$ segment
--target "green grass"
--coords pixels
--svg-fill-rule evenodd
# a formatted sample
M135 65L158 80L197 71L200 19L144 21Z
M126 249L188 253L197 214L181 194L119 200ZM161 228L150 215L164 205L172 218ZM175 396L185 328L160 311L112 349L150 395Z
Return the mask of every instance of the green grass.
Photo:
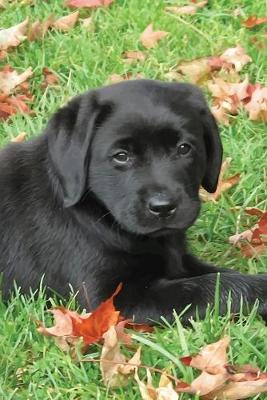
M267 2L217 0L210 0L208 5L195 16L179 17L163 12L166 5L183 5L181 1L156 0L148 2L141 0L115 0L111 8L81 11L82 18L92 15L96 32L87 32L79 23L68 33L49 31L43 40L32 42L26 41L10 53L2 65L8 64L22 72L31 65L35 74L30 82L35 98L32 108L36 111L34 116L17 115L0 126L0 142L3 146L12 137L23 131L31 135L39 133L55 110L75 94L107 83L110 75L114 73L143 73L145 77L166 80L166 75L179 61L209 55L218 55L226 48L241 44L254 61L245 67L242 76L248 74L252 82L260 82L266 85L267 47L259 49L252 41L256 36L261 42L267 25L248 30L241 26L241 20L253 15L263 16L267 15ZM16 294L8 306L0 301L0 400L54 399L141 399L137 386L130 381L127 388L111 391L102 386L98 365L91 363L74 363L69 356L62 353L50 339L39 336L33 319L49 320L46 311L45 295L41 291L37 299L23 297ZM249 121L245 113L240 113L229 127L220 127L226 156L233 157L230 173L241 172L242 178L239 184L221 198L218 204L205 204L198 222L190 231L191 248L201 258L248 273L265 272L267 263L267 255L252 260L244 259L239 251L228 244L228 237L236 232L238 217L242 228L251 223L242 210L249 205L267 209L267 144L266 125ZM237 363L252 363L266 370L267 330L254 311L249 318L233 323L230 315L223 318L208 314L204 322L193 322L193 329L183 329L178 321L172 326L157 329L154 334L140 336L139 340L143 345L142 363L160 368L167 368L169 372L185 380L192 379L192 371L174 362L166 355L166 351L176 357L197 352L202 345L217 340L224 334L230 334L232 339L230 360ZM32 21L45 18L51 13L58 17L68 14L69 10L63 6L63 0L56 0L49 2L35 0L34 8L20 1L10 1L8 7L0 12L0 25L5 28L20 22L29 15ZM127 50L144 50L138 40L140 34L151 21L156 29L171 32L155 48L148 51L146 61L129 66L123 60L121 54ZM42 70L45 66L56 72L60 79L60 86L41 92ZM234 17L232 11L240 6L244 17ZM100 348L94 345L91 352L97 359ZM240 206L241 210L237 212L230 211L233 206ZM193 398L183 394L180 399Z

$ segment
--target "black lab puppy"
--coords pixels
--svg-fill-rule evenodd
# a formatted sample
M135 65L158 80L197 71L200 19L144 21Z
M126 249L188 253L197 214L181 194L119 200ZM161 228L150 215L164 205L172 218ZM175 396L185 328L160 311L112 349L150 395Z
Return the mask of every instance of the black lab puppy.
M42 275L46 285L64 296L69 294L69 283L79 293L78 298L83 306L94 308L103 300L112 294L119 283L123 282L123 289L116 299L116 304L125 317L134 317L136 321L157 320L163 315L170 320L174 308L178 313L191 303L191 307L185 318L194 313L195 307L202 316L208 303L213 302L218 269L200 262L187 252L185 238L186 229L194 223L200 209L198 193L201 183L208 192L215 191L222 158L222 147L216 124L199 89L191 85L139 80L119 84L91 91L75 98L53 116L43 134L26 143L10 145L0 152L0 269L3 273L3 289L6 296L15 280L25 293L29 288L37 289ZM262 311L267 301L267 275L251 276L221 270L221 307L223 313L227 295L231 292L234 312L239 310L241 296L249 305L259 298Z

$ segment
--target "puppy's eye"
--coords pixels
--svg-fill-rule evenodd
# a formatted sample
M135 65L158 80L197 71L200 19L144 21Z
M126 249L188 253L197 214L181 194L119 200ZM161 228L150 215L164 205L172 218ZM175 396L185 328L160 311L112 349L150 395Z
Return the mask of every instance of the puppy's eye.
M113 155L113 159L116 163L121 164L126 164L129 160L130 158L128 152L124 151L121 151Z
M180 145L177 148L177 153L181 155L184 155L190 152L191 148L192 147L188 144L184 143Z

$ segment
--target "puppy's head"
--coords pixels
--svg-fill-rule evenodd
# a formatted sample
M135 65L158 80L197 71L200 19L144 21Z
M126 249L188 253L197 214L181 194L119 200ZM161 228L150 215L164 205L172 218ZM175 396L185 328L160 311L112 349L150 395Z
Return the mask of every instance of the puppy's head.
M52 162L61 184L65 208L75 206L89 190L122 227L132 233L146 235L159 235L188 228L197 217L200 206L198 191L201 184L209 192L215 192L222 159L222 148L217 126L213 117L200 90L193 85L185 84L164 83L155 81L142 80L121 83L89 92L73 100L53 117L48 127L49 147Z

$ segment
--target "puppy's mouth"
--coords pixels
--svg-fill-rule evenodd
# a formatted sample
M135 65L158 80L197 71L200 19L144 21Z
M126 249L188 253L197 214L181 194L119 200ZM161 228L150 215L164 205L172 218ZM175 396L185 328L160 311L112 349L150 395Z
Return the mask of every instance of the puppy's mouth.
M155 230L149 233L148 232L148 236L155 237L165 236L173 234L179 231L179 229L175 228L161 228L156 230Z

